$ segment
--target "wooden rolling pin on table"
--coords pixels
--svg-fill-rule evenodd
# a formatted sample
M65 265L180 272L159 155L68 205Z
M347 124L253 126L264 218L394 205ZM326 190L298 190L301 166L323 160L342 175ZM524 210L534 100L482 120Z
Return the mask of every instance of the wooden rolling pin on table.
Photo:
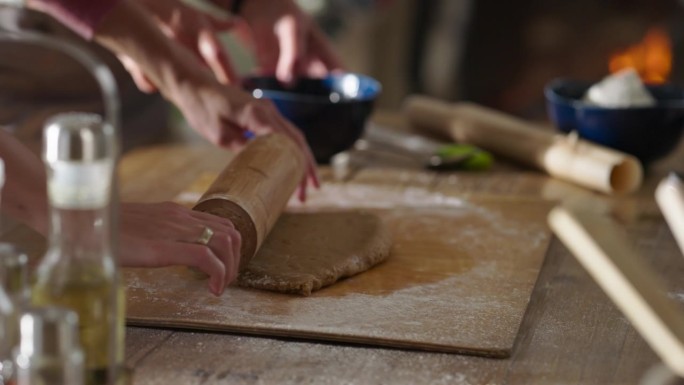
M230 219L242 236L240 271L244 268L260 247L293 193L304 176L306 161L301 149L290 139L283 134L273 133L254 140L228 164L210 187L203 195L193 209Z
M407 99L404 105L405 112L410 122L416 126L448 137L457 142L472 144L519 162L541 169L551 175L589 188L607 193L625 193L634 192L642 183L643 171L640 162L633 156L579 139L575 136L555 134L545 129L495 110L467 102L448 103L432 98L420 96L412 96Z

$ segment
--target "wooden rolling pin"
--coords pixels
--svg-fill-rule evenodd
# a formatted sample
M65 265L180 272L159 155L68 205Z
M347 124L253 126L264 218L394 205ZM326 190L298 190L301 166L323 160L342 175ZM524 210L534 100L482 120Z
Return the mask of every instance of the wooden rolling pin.
M634 191L642 184L643 172L640 162L633 156L579 139L574 135L555 134L546 129L498 111L467 102L448 103L432 98L420 96L411 96L404 102L404 110L410 122L416 126L450 138L456 142L472 144L500 155L542 170L555 177L576 183L585 187L608 193L626 193Z
M555 207L550 213L548 219L550 227L559 238L617 306L666 365L680 377L684 377L684 313L678 303L667 296L667 291L660 279L633 246L628 234L607 216L587 211L580 211L562 207Z
M240 268L242 270L260 247L293 193L301 181L305 171L306 161L301 149L287 136L277 133L272 133L255 139L227 165L214 182L199 200L193 209L230 219L242 236Z

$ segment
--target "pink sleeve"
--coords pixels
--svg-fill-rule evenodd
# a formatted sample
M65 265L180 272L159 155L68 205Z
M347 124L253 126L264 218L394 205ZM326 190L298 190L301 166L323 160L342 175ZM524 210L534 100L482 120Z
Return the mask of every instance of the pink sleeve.
M91 39L98 24L104 17L120 0L32 0L37 8L49 14L74 31L87 39Z

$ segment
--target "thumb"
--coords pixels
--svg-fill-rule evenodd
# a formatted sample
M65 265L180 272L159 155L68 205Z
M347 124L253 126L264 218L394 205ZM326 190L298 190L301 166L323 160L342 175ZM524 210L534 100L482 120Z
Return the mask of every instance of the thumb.
M276 23L274 30L278 40L280 52L276 68L276 77L281 81L285 83L291 83L294 79L296 66L303 52L306 52L306 44L302 30L294 16L287 16Z
M145 93L152 93L158 90L157 88L133 59L126 55L121 54L117 56L124 67L128 71L139 90Z

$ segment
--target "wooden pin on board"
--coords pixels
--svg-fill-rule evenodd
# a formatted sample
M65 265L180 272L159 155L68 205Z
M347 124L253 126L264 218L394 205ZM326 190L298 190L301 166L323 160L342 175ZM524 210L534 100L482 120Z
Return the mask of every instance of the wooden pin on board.
M472 144L494 153L542 170L555 177L566 180L591 189L607 193L629 193L635 191L642 184L643 172L640 162L633 156L580 139L575 136L555 134L543 128L493 109L467 102L449 103L433 98L421 96L411 96L404 102L404 110L410 122L417 127L448 137L456 142Z
M556 235L573 254L617 306L666 365L680 377L684 377L684 313L666 295L666 291L651 268L643 262L643 258L631 247L630 239L609 217L586 211L571 210L563 207L555 207L549 215L549 224Z
M292 195L304 176L306 161L303 151L288 137L279 133L271 133L254 140L226 166L214 182L199 200L193 209L230 219L242 236L240 270L244 268L262 244Z

